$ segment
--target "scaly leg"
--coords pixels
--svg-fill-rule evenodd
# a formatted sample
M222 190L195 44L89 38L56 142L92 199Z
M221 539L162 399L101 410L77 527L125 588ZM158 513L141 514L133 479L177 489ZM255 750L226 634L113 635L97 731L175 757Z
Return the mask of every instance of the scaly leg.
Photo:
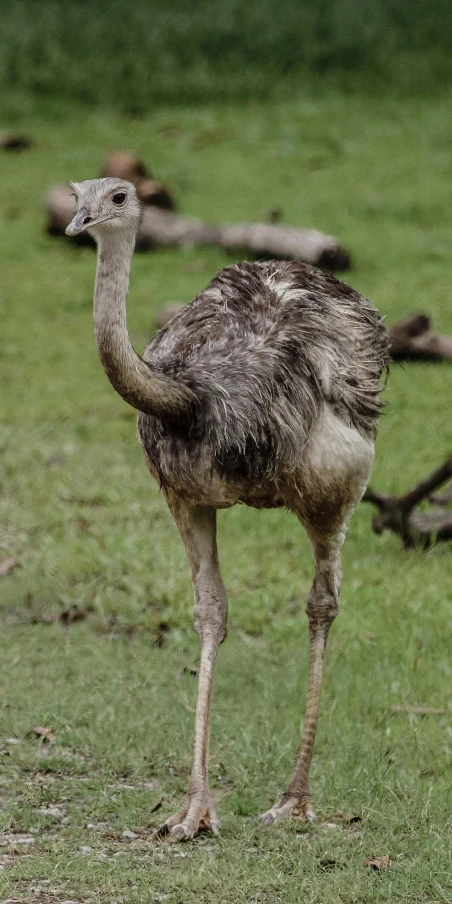
M220 825L209 788L208 772L211 700L214 664L219 646L226 636L227 614L227 597L220 573L216 540L216 509L190 506L178 499L169 497L168 502L185 545L190 565L195 597L194 624L201 641L201 651L195 724L195 737L192 772L186 800L180 810L155 833L160 836L170 832L175 839L183 840L193 838L201 828L209 828L213 834L218 834Z
M310 803L309 792L309 771L313 750L318 717L324 657L327 639L330 627L338 611L338 600L341 572L339 555L345 534L345 525L341 530L328 540L313 538L313 548L316 570L306 609L309 619L310 641L310 664L307 703L301 742L295 768L287 788L278 803L261 817L263 823L269 825L286 818L291 814L297 818L304 817L312 821L315 817Z

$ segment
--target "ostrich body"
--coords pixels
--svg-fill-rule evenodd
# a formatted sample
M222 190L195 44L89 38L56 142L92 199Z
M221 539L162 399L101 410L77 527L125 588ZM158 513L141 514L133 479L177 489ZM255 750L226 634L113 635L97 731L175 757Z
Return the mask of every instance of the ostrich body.
M115 390L138 411L138 432L149 469L161 486L187 551L194 590L194 623L201 642L192 775L184 804L159 830L180 839L193 837L202 826L217 834L220 826L209 787L208 774L210 709L214 663L227 629L227 595L220 573L216 540L216 510L242 503L258 508L287 507L296 515L311 539L316 573L307 603L311 650L307 704L301 742L293 774L282 797L261 819L268 825L292 814L312 819L308 780L318 714L323 661L328 632L337 613L340 578L340 551L352 511L365 490L371 466L379 411L381 374L388 361L388 341L379 313L369 302L339 280L303 264L283 262L241 263L227 267L151 341L141 359L132 348L127 332L126 309L129 275L140 213L134 186L121 180L106 178L73 184L78 210L66 233L72 236L88 228L99 246L94 303L95 332L100 360Z

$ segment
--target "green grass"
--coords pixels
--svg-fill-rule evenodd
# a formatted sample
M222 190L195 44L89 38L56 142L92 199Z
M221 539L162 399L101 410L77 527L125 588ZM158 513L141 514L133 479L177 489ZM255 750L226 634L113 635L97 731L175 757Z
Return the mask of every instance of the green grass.
M292 765L304 703L308 652L307 624L303 609L313 572L308 545L292 515L237 508L219 515L219 539L225 583L230 591L230 633L217 662L210 773L224 827L221 839L202 838L183 847L150 843L151 829L181 800L189 775L196 683L189 671L197 663L198 641L191 629L191 591L184 551L157 487L147 474L135 436L134 415L110 388L97 359L92 332L93 252L45 236L41 200L50 182L94 177L110 148L133 147L177 193L182 211L212 220L261 219L277 205L287 223L316 227L337 235L354 256L349 281L374 300L390 321L418 308L431 312L438 330L452 332L450 183L452 173L450 99L400 104L332 94L321 99L215 108L160 108L141 121L116 116L52 106L22 122L36 143L28 152L1 156L0 240L2 249L0 379L1 448L0 559L16 555L20 565L0 580L2 638L0 662L0 807L0 898L36 904L60 901L191 904L254 902L261 904L364 904L387 901L429 904L452 901L451 823L452 730L451 679L452 593L450 544L407 554L393 535L376 536L370 531L371 509L361 505L352 522L345 548L341 613L332 629L311 782L319 823L261 830L256 817L282 791ZM441 462L452 448L451 367L412 365L392 371L372 482L379 489L400 492ZM228 259L215 248L137 255L132 271L129 327L137 348L143 348L159 304L191 298ZM445 715L421 718L391 712L391 705L406 703L445 708ZM57 742L49 746L26 733L36 724L54 728ZM391 856L391 869L378 873L362 865L367 857ZM65 626L60 616L80 607L86 620ZM349 827L334 815L338 808L362 817ZM16 836L34 837L34 844L13 844ZM127 828L138 838L121 837Z
M356 0L221 0L213 5L211 0L165 0L136 0L129 4L119 0L40 0L38 16L35 0L16 0L2 3L0 39L0 84L12 106L25 97L37 106L48 96L145 114L156 104L224 101L296 92L301 84L323 92L326 83L352 88L365 83L369 91L436 92L452 81L451 53L452 27L448 0L379 0L373 3Z

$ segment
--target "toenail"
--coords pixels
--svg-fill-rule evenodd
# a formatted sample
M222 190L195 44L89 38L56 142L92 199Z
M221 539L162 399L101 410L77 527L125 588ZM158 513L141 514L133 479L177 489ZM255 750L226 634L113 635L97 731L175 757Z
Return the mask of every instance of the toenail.
M271 812L264 814L261 819L262 823L265 825L270 825L274 823L275 821L275 817Z

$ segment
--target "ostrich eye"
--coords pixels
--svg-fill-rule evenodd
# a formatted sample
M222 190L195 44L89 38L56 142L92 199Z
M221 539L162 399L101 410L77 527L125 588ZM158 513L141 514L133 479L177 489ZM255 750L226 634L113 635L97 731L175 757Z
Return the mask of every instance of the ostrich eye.
M118 206L122 205L125 201L127 196L126 192L117 192L112 198L113 203Z

